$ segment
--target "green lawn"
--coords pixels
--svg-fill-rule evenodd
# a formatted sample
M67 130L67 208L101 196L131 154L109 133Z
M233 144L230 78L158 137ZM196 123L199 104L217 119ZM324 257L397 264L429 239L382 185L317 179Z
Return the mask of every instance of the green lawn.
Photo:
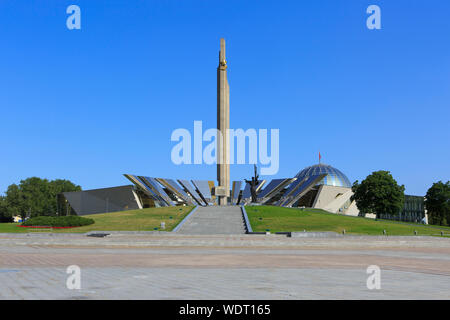
M418 235L440 235L441 229L446 235L450 235L450 227L426 226L418 224L414 225L392 221L380 220L358 217L346 216L334 214L318 209L308 209L288 208L269 206L246 206L245 208L254 232L263 232L269 229L271 233L277 232L312 231L332 231L340 233L345 229L347 234L382 235L384 229L390 235L414 235L414 230L417 230Z
M62 233L83 233L91 231L153 231L155 227L159 230L161 222L165 222L166 227L165 231L170 231L195 207L191 206L181 206L179 207L170 207L150 208L109 213L88 215L84 216L95 220L94 224L86 226L67 229L53 229L53 232ZM35 229L18 227L19 223L0 223L0 233L8 233L41 232Z
M24 228L16 227L21 224L19 223L0 223L0 233L25 233L27 232L26 228Z

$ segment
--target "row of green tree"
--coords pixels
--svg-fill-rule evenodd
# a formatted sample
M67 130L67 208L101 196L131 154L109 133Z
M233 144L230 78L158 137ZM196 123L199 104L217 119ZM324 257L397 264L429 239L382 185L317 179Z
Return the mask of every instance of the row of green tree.
M19 215L23 217L44 216L52 216L57 215L58 208L57 199L57 195L62 192L81 191L81 187L68 180L58 179L49 181L49 180L36 177L33 177L21 180L19 184L13 184L8 187L5 196L0 196L0 221L10 221L12 216Z
M352 187L354 194L351 200L355 200L358 208L361 212L368 213L372 213L376 214L377 218L382 214L398 215L401 211L404 205L405 198L403 185L400 186L388 171L377 171L366 177L360 184L357 180ZM450 225L450 182L443 183L442 180L433 184L428 190L426 195L424 204L428 214L428 224L443 225L443 226Z

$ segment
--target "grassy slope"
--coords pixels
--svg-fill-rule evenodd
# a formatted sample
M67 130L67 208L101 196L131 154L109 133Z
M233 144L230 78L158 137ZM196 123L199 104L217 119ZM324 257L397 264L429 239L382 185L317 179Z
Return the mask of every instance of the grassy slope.
M388 235L414 235L414 230L418 230L418 235L440 235L441 230L450 235L450 228L446 227L417 225L413 225L405 223L383 221L366 218L346 216L328 213L322 210L316 209L304 209L263 206L247 206L246 209L252 228L254 232L264 232L267 228L272 232L309 231L332 231L341 233L345 229L347 233L353 234L382 235L385 229Z
M165 222L166 227L165 231L170 231L195 207L163 207L159 208L150 208L138 210L132 210L83 216L96 220L94 224L86 226L68 229L54 229L53 232L74 233L81 233L92 231L152 231L156 227L159 229L161 222ZM29 232L28 228L17 227L18 223L0 223L0 233L11 232L15 232L20 233L25 232ZM30 232L40 232L34 229Z
M0 223L0 233L25 233L27 232L26 228L22 228L16 227L21 224L19 223Z

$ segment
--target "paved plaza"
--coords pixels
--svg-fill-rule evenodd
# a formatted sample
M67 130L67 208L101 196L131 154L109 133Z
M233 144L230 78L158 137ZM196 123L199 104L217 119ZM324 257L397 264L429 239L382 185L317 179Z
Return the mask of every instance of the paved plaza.
M450 299L450 240L445 238L417 237L346 237L330 239L292 238L280 235L190 235L165 233L145 234L128 234L114 233L104 238L98 238L72 234L0 234L0 299ZM66 287L67 274L65 269L71 265L78 265L81 269L81 290L71 290ZM367 275L366 270L369 265L378 265L381 269L381 290L369 290L366 285Z

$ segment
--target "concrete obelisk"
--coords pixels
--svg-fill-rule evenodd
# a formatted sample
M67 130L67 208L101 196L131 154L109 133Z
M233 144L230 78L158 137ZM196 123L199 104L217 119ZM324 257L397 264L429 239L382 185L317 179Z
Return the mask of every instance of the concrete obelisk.
M218 131L217 144L217 174L218 186L216 189L216 194L219 199L219 205L227 205L230 188L229 147L229 138L228 134L229 126L229 87L227 77L227 65L225 51L225 41L222 37L220 40L219 65L217 71L217 127Z

